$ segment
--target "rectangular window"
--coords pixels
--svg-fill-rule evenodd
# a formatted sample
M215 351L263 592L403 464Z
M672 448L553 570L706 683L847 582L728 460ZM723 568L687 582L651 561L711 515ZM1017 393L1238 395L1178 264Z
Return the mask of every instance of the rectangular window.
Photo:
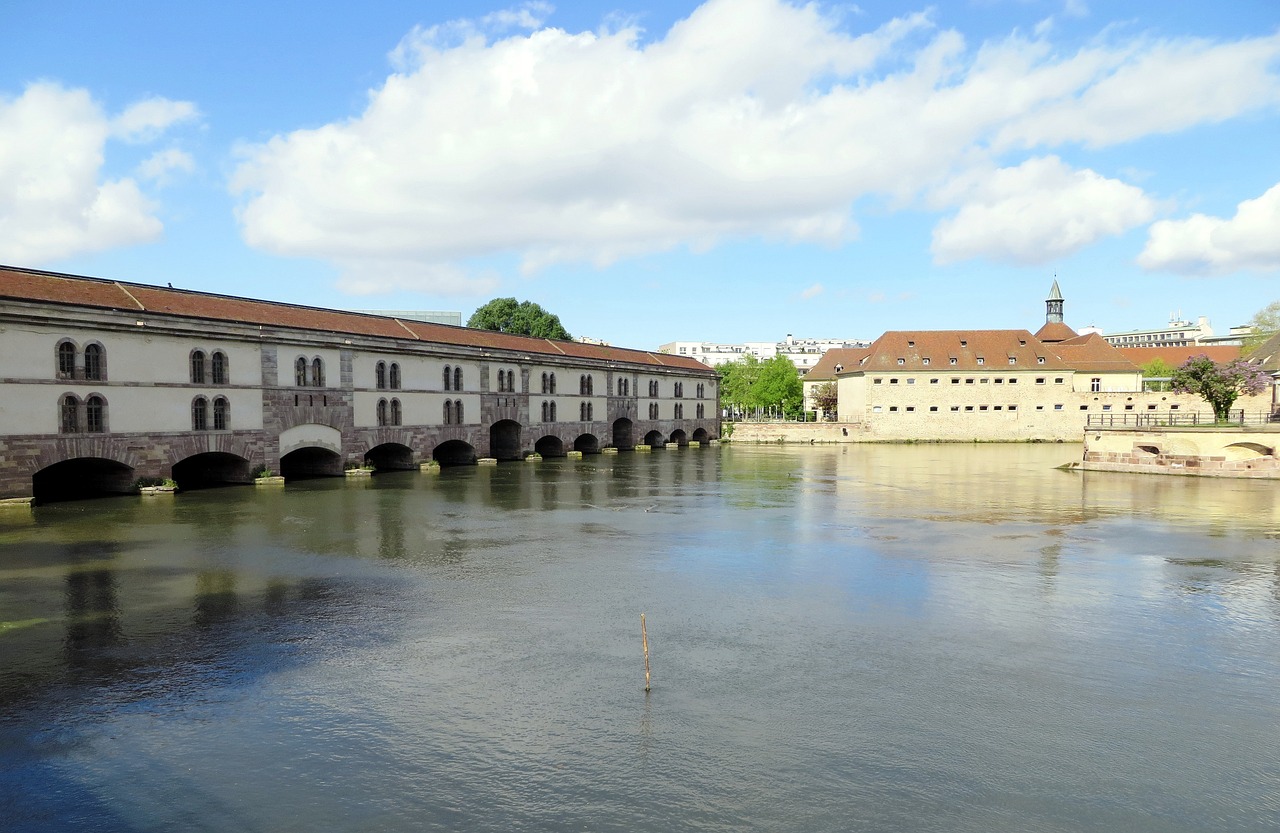
M1034 384L1041 385L1046 383L1046 377L1036 377Z
M930 406L930 412L937 412L938 410L938 406Z
M1005 379L997 377L999 378L995 378L994 383L997 384L1003 384Z
M889 411L892 412L896 412L898 411L898 407L896 406L890 406Z
M1055 403L1054 408L1055 411L1059 411L1063 410L1064 406L1061 404L1056 404Z
M966 405L964 409L966 411L972 411L974 410L974 406L970 405Z
M916 381L914 377L906 379L906 384L910 385L914 385Z
M1170 406L1170 410L1178 410L1180 406L1177 404L1171 404Z
M1010 378L1008 381L1009 384L1016 384L1018 383L1018 379L1016 378Z
M1110 411L1112 407L1110 404L1105 404L1101 407L1103 411Z
M984 405L979 406L979 411L986 411L988 410L988 406Z
M1124 408L1127 411L1133 410L1135 405L1131 404L1126 404Z
M1064 382L1064 377L1055 377L1054 382L1056 384L1063 384Z
M998 405L992 406L992 410L997 411L998 411L1002 410L1002 406Z
M930 379L930 384L937 384L939 383L939 379L935 377Z
M960 408L959 406L951 406L950 410L953 412L957 412L961 409Z
M976 360L978 365L984 365L984 357L979 356Z
M965 384L974 384L975 381L974 378L966 378L965 380Z
M930 358L926 357L922 359L922 363L926 366L930 364Z
M990 382L990 379L986 377L982 377L980 380L981 384L986 384Z
M961 380L957 377L953 377L951 380L951 384L955 385L959 384Z
M1044 406L1042 405L1036 405L1034 410L1040 411L1044 410Z
M1010 405L1006 407L1008 411L1014 411L1018 408L1017 407L1016 405Z
M1154 404L1148 404L1147 407L1148 410L1154 410L1158 407Z
M908 412L914 412L915 409L914 406L908 406L904 409Z
M893 385L897 385L900 381L896 378L891 378L890 380L890 384Z
M882 410L882 406L877 405L872 408L873 413L880 413Z
M1087 411L1089 406L1087 405L1081 405L1080 408L1081 411Z
M877 378L873 379L874 384L882 384L883 379Z

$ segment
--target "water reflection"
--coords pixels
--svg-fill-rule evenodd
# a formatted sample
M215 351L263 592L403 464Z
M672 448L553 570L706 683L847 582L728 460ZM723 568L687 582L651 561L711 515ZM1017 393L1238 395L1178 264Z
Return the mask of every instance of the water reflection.
M1280 564L1271 484L1059 472L1075 448L977 445L695 449L381 475L368 482L311 481L268 492L228 489L191 493L161 507L134 500L41 508L25 524L0 524L0 812L14 830L75 829L78 818L106 819L108 829L248 829L1007 830L1263 830L1280 812L1273 773L1280 770L1272 729L1280 716ZM655 689L645 697L637 614L648 614Z

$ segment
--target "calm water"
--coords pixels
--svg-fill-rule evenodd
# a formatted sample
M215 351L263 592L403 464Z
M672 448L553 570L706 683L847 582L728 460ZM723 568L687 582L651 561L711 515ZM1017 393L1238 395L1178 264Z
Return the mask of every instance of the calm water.
M1275 830L1280 814L1280 519L1275 484L1056 472L1078 446L982 446L734 447L377 476L371 482L311 481L280 490L222 489L163 499L114 499L0 514L0 825L5 831L1250 831ZM639 614L647 614L654 689L645 695Z

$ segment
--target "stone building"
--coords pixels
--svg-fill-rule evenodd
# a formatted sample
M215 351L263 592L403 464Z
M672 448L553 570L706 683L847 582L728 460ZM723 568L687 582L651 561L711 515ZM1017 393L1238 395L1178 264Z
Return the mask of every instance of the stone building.
M717 375L694 359L642 351L516 336L422 322L0 266L0 498L129 491L139 477L173 477L181 486L249 482L252 470L264 468L290 476L341 475L347 466L371 464L380 469L410 469L432 459L446 466L483 459L518 460L536 451L545 455L717 438L720 432Z
M1064 302L1055 280L1046 305L1046 323L1034 334L1026 330L889 331L865 349L831 353L806 379L806 389L832 378L838 383L838 421L855 425L861 439L906 440L1079 440L1089 418L1120 424L1139 420L1180 418L1189 413L1213 413L1199 397L1143 390L1141 369L1096 333L1078 334L1063 321ZM1241 407L1266 408L1268 404L1255 397L1241 402Z

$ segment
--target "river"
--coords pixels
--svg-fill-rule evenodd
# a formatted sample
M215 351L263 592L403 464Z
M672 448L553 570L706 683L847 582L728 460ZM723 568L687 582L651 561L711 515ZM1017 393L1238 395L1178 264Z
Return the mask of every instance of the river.
M1079 454L1078 445L874 445L811 447L729 446L372 477L59 504L0 513L0 827L6 831L1153 831L1274 831L1280 807L1280 519L1274 483L1056 471ZM653 688L645 693L640 613L646 614Z

